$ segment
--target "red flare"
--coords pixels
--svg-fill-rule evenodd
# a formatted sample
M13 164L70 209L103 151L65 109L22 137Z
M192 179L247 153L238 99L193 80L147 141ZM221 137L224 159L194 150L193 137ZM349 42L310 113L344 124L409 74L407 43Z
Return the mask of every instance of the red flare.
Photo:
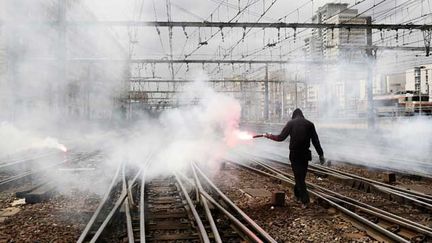
M236 133L237 138L241 140L252 140L254 136L250 133L246 131L242 131L238 130Z

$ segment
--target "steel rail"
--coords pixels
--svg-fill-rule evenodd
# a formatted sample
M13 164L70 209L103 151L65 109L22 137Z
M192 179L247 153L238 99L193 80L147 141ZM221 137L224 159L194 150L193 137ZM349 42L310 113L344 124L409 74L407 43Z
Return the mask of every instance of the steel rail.
M218 208L224 215L228 217L231 222L242 232L248 237L248 239L258 243L262 243L263 241L245 225L227 210L221 205L212 197L204 190L200 190L199 192L202 200L203 199L208 200L211 204ZM185 176L182 174L183 179L189 183L189 184L194 185L194 182L193 182Z
M422 200L422 199L415 198L410 195L406 193L399 192L399 191L377 185L371 185L378 190L397 196L410 201L415 205L429 210L432 211L432 204L425 202L424 200L428 200L430 199L426 199Z
M84 159L86 159L92 156L93 155L89 155L83 157L75 158L72 160L67 159L63 159L62 161L56 163L31 171L24 172L20 174L9 177L0 181L0 190L4 187L9 185L9 184L32 175L36 175L42 173L47 170L50 169L55 168L55 167L70 161L76 161Z
M218 194L223 200L233 208L236 212L240 214L243 219L251 226L268 242L276 243L278 242L274 239L264 230L257 224L245 213L227 197L204 173L195 163L194 165L196 169L196 170L200 175Z
M196 187L197 199L202 199L200 200L202 204L203 205L207 220L208 220L214 237L214 241L218 243L222 243L222 239L221 238L218 230L211 212L209 208L207 199L202 195L201 196L201 191L203 191L204 190L198 178L195 167L191 164L192 171Z
M362 183L366 183L369 186L379 191L397 196L404 199L409 201L415 205L432 211L432 199L430 195L424 194L416 191L412 191L390 185L377 181L367 178L347 173L334 169L320 168L324 166L310 165L309 171L313 172L322 173L329 175L341 176L341 175L357 181ZM271 161L279 163L286 165L290 165L289 164L274 160Z
M113 216L124 202L126 200L127 200L128 189L123 187L122 193L121 193L114 206L105 218L103 222L95 233L90 241L90 243L95 243L103 232ZM142 171L140 170L139 170L133 179L129 187L132 187L135 183Z
M145 231L145 203L144 199L145 199L144 195L145 191L145 178L146 170L143 170L141 178L140 197L139 209L140 213L139 217L140 221L140 242L144 243L146 242Z
M146 158L145 162L142 168L141 169L141 176L140 180L141 184L140 190L139 205L139 218L140 222L139 226L140 238L140 242L144 243L146 242L145 231L145 184L147 169L149 168L150 162L154 155L154 152L151 152Z
M367 204L361 202L345 196L336 192L334 192L326 188L320 186L313 183L308 183L311 187L322 191L328 194L332 194L337 196L338 200L344 203L349 204L363 211L373 212L374 215L378 217L383 217L387 220L405 227L415 231L423 233L432 237L432 229L426 226L417 223L399 216L380 209ZM286 173L270 166L263 164L263 165L279 174L287 177L292 178L293 176Z
M203 242L206 243L210 243L210 241L208 235L200 217L189 195L179 177L177 173L175 171L174 173L175 177L184 196L196 222L200 233L200 237Z
M397 187L387 184L371 179L359 176L341 171L331 168L329 168L319 165L310 164L308 169L312 172L323 173L329 175L341 175L359 181L357 182L367 183L367 185L374 188L379 191L386 193L392 194L410 201L417 206L427 209L432 210L432 196L415 191L409 190L402 188ZM290 166L290 164L279 161L274 159L270 159L271 162L278 163L283 165ZM269 159L263 158L265 160Z
M82 233L77 241L77 243L83 243L95 221L109 197L110 196L113 189L118 180L118 178L120 174L121 168L121 164L119 164L117 169L111 182L104 196L93 214Z
M124 202L125 211L126 219L127 229L128 241L129 243L133 243L135 242L134 237L133 229L132 224L132 219L130 207L129 198L126 198Z
M381 239L388 241L406 242L406 243L410 242L405 239L372 222L357 214L330 200L321 194L309 189L308 191L313 195L335 208L346 215L352 219L374 231L374 235L379 235ZM284 181L294 186L294 181L283 175L279 173L275 175L269 173L249 166L239 163L230 160L230 163L236 164L247 169L251 170L263 175L273 178L277 180Z
M338 193L312 183L307 184L313 188L323 191L323 192L327 193L322 195L331 196L328 194L332 194L338 197L338 201L347 204L356 208L359 210L372 214L375 216L414 231L418 233L421 233L430 237L432 236L432 229L425 226L404 218L398 216L380 209L350 198ZM268 169L283 176L286 176L293 179L293 176L286 173L263 163L258 162L258 164Z
M427 196L430 196L426 194L424 195L428 197L417 196L409 193L408 193L400 191L385 187L385 190L390 190L388 191L394 192L400 194L407 195L405 196L411 197L415 199L420 200L429 204L432 204L432 199L431 199ZM377 187L381 187L382 186L376 185ZM418 191L414 191L412 192L416 192Z
M200 191L201 195L206 199L212 204L215 206L226 216L238 227L254 242L259 243L263 243L263 241L247 227L242 223L234 216L222 206L214 199L207 193L204 191Z
M385 211L372 207L370 207L374 209L369 209L366 204L360 205L356 205L360 202L347 198L344 197L344 196L334 192L334 196L327 194L322 194L327 197L332 198L332 200L338 201L342 203L356 208L360 210L381 218L390 222L400 225L404 227L432 237L432 229L420 224L414 222L409 220ZM342 196L342 198L339 197Z
M428 195L420 192L409 190L391 185L371 179L363 177L353 174L331 168L329 168L319 165L311 165L311 167L316 168L320 170L332 171L332 172L364 181L394 190L402 192L416 197L425 198L432 200L432 195Z
M94 243L98 240L100 236L103 232L105 228L111 220L112 217L115 213L120 207L126 199L127 197L127 191L122 191L114 206L110 211L107 216L102 223L90 241L90 243Z
M49 152L32 157L19 159L17 160L7 161L0 164L0 169L5 169L3 168L7 167L24 163L29 162L33 160L38 160L42 158L49 157L53 156L60 153L60 151L52 151L54 152Z
M128 242L130 243L134 243L135 242L134 237L132 223L132 219L130 211L130 199L132 195L131 194L132 187L128 187L127 184L125 172L125 162L122 167L122 179L123 183L122 184L123 192L127 192L127 197L124 201L123 205L125 210L126 222L126 226L128 238ZM131 204L132 202L133 204L133 198L132 200Z
M407 228L424 233L432 237L432 229L424 225L419 224L410 220L388 212L375 207L350 198L343 195L320 186L313 183L308 183L311 187L326 192L324 193L332 194L338 197L338 200L356 207L361 210L366 210L375 211L375 216L379 216L384 215L388 219L395 223L399 224ZM259 164L266 168L280 175L285 176L292 179L293 176L263 163Z

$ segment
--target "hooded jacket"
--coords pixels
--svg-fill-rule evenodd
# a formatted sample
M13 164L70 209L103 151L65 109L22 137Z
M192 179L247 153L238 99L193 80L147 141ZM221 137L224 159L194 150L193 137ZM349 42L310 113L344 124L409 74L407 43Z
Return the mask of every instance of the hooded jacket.
M275 141L284 141L290 135L290 143L289 147L290 151L290 157L302 157L308 153L307 159L310 160L310 153L309 149L311 140L319 156L323 156L323 151L321 147L320 143L314 124L305 118L301 110L297 108L294 111L292 115L292 119L287 123L279 135L270 135L269 138Z

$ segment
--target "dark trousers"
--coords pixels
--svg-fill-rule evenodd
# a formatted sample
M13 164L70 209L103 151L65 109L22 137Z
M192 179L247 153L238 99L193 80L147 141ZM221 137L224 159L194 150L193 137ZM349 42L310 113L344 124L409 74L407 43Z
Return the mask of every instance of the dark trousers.
M309 203L310 199L308 194L305 180L308 166L308 162L307 158L290 158L292 170L294 174L295 180L294 193L295 197L299 200L304 204L305 204Z

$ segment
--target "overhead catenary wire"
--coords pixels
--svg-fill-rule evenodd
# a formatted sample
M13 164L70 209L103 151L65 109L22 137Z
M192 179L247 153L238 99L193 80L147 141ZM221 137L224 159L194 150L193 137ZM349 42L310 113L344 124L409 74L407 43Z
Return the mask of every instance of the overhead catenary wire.
M233 17L227 22L230 23L233 21L239 16L244 13L244 11L255 4L261 0L256 0L253 2L248 4L242 9ZM221 29L219 29L219 30L212 34L211 35L211 36L203 41L203 43L207 43L212 39L218 34L221 33ZM203 45L199 44L196 48L187 54L186 53L185 58L187 58L189 57L199 50ZM182 65L177 69L176 73L179 71L182 66ZM182 52L183 54L183 51Z
M277 45L283 42L292 38L295 40L296 39L298 34L304 33L308 30L306 29L304 29L296 33L296 31L295 29L293 35L291 35L275 42L274 41L273 45L265 45L264 47L258 48L254 50L250 53L249 54L244 56L243 58L246 58L250 56L255 55L259 53L268 49L274 48ZM366 1L367 0L365 0L357 2L351 6L339 11L328 17L327 18L327 19L331 19L331 18L351 9L356 6ZM295 49L285 54L280 55L282 56L286 56L291 53L300 49L303 46L300 46Z

